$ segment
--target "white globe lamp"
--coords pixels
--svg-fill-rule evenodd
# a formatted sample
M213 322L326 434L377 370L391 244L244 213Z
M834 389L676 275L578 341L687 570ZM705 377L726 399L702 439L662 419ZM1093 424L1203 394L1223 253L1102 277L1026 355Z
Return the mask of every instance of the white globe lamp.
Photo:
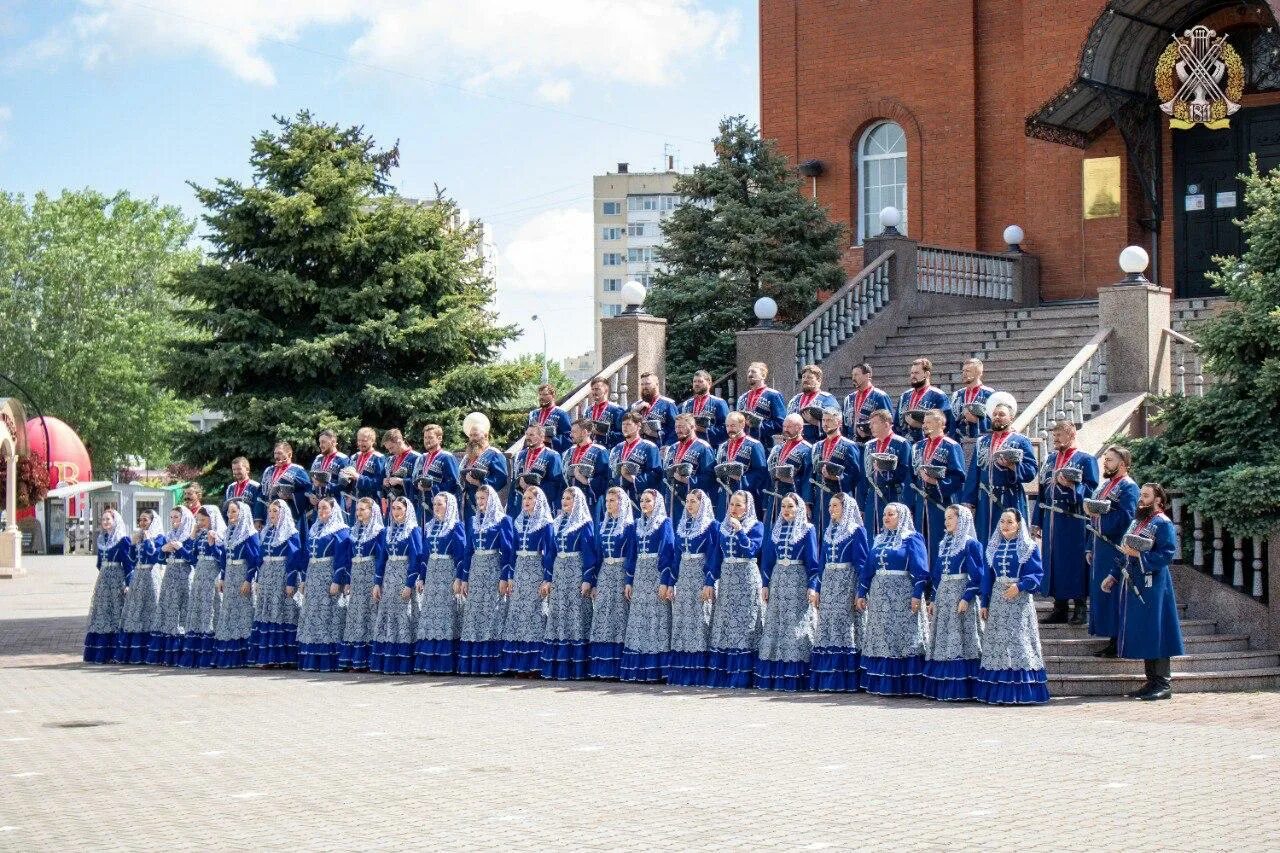
M1008 251L1012 253L1018 253L1022 252L1020 244L1025 238L1024 230L1019 226L1015 224L1011 224L1004 229L1003 234L1003 238L1008 246Z
M883 234L898 234L897 228L901 221L901 212L895 207L891 206L887 206L880 211L879 218L884 230Z
M1148 281L1143 274L1149 265L1149 254L1141 247L1132 245L1123 249L1119 256L1119 266L1126 275L1124 281L1129 282L1143 282Z
M773 322L777 315L778 309L776 301L770 297L766 296L762 296L755 301L753 308L759 327L764 328L772 327Z
M639 313L647 295L646 289L640 282L633 280L628 280L622 286L620 293L621 301L625 307L623 313L630 314Z

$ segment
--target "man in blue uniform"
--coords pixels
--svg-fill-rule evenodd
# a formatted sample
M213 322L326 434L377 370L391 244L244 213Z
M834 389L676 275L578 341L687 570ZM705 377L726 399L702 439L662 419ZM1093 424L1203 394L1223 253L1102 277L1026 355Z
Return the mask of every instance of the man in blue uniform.
M542 488L551 507L558 507L562 491L565 487L561 456L552 449L544 446L544 429L540 424L532 423L526 427L523 446L514 460L513 483L508 496L507 514L514 519L520 512L524 492L527 488L536 487Z
M660 447L668 446L676 441L674 417L678 414L678 407L672 399L661 395L657 376L651 372L641 373L639 381L640 396L631 409L642 417L641 432L643 437Z
M913 444L923 439L923 411L930 409L938 409L946 412L947 424L946 432L950 432L952 427L950 405L950 400L945 393L931 385L932 364L929 358L917 358L911 364L909 374L911 389L902 393L899 399L896 415L895 428L897 433L909 439Z
M987 411L992 423L992 431L978 439L965 481L963 502L973 508L976 534L980 542L987 542L996 528L1000 515L1007 509L1017 510L1021 518L1028 518L1025 484L1033 481L1038 473L1033 446L1026 437L1015 432L1011 427L1018 406L1010 393L998 392L987 400Z
M250 506L257 530L261 530L265 523L266 503L262 498L262 491L260 483L249 478L250 465L246 457L240 456L232 460L231 469L233 480L224 490L223 512L225 516L227 504L234 500L244 502Z
M593 440L607 450L621 441L621 418L624 412L622 407L610 401L611 388L609 379L597 377L591 381L589 398L583 414L591 421Z
M537 388L539 407L529 412L527 424L540 424L544 429L547 445L558 453L563 453L569 446L571 441L570 434L571 420L567 411L555 404L556 390L550 383L544 383Z
M1039 488L1033 520L1033 533L1040 536L1044 575L1038 591L1054 599L1054 610L1042 620L1042 624L1085 624L1089 583L1086 556L1088 548L1088 519L1083 510L1083 500L1094 493L1099 484L1099 470L1096 458L1075 448L1076 426L1066 419L1056 422L1052 430L1053 448L1039 474ZM1075 607L1068 618L1068 606L1072 601Z
M726 434L725 422L728 412L728 405L724 400L711 394L712 378L706 370L698 370L693 374L692 385L693 395L680 406L680 413L693 415L697 436L707 442L714 451L724 442Z
M1092 636L1108 638L1108 644L1096 653L1096 657L1113 658L1117 656L1117 637L1119 633L1119 607L1117 596L1101 594L1102 583L1127 556L1120 551L1123 536L1135 517L1140 489L1128 474L1132 456L1127 448L1113 445L1105 450L1102 457L1103 481L1091 498L1109 503L1104 514L1086 502L1084 511L1091 517L1090 528L1093 538L1093 547L1089 557L1091 567L1088 630Z
M860 484L858 497L868 534L873 536L881 530L884 507L893 502L910 503L906 492L912 477L912 445L908 439L893 432L893 414L887 408L872 412L869 421L873 438L864 444L864 475Z
M911 468L914 475L911 504L917 529L925 536L930 561L937 552L938 545L945 533L945 509L955 502L955 497L962 492L966 475L962 450L959 443L944 433L946 421L943 411L928 410L924 419L924 438L913 446ZM938 471L929 471L930 467L943 469L941 477Z
M307 497L312 485L307 470L292 462L293 448L287 441L277 441L273 448L274 464L266 468L261 479L263 496L268 502L278 499L284 499L289 506L301 536L305 539L304 519L308 504Z
M432 504L436 495L446 493L459 497L461 489L459 482L459 463L456 456L443 448L443 428L437 424L428 424L423 431L423 447L413 474L416 494L419 526L424 526L433 514Z
M306 516L307 527L315 518L315 508L321 499L328 496L340 496L339 477L341 470L349 464L348 457L337 450L337 434L332 428L320 431L317 440L319 452L313 461L309 474L312 484L312 488L308 498L310 506Z
M743 489L752 495L756 507L760 507L764 489L769 477L766 465L766 455L762 443L746 434L747 418L743 412L735 411L729 414L726 420L727 439L717 452L716 460L717 478L720 488L720 498L716 508L716 518L723 518L730 498L735 491ZM735 469L721 467L735 464L743 466L740 475L734 477Z
M873 384L873 369L868 363L862 363L852 367L852 377L855 388L854 392L846 396L843 406L844 420L844 434L860 446L872 438L870 419L872 412L883 409L893 412L893 402L887 393Z
M707 442L697 436L695 430L695 414L683 411L676 419L677 442L663 450L663 465L667 486L668 504L675 509L670 516L678 521L684 514L684 503L690 489L702 489L715 507L719 491L714 472L715 464L715 452Z
M385 432L383 438L383 446L387 454L386 475L383 481L384 502L388 503L396 497L404 496L409 500L412 507L417 504L417 496L412 474L416 467L419 454L407 443L401 430L393 428ZM382 507L385 518L389 511L389 505Z
M823 371L819 366L811 364L806 366L801 370L800 391L789 401L787 409L788 414L800 414L804 422L803 438L812 445L823 437L822 422L822 412L829 407L838 407L838 403L831 394L821 389Z
M633 410L625 414L622 419L623 440L609 452L609 465L611 474L610 485L622 488L628 495L635 506L639 506L640 497L647 488L661 488L662 472L659 447L653 442L641 436L641 431L644 420L640 414Z
M965 454L965 462L967 466L978 438L990 429L990 420L985 413L985 403L995 390L981 383L984 370L983 362L977 358L969 358L962 367L963 386L955 390L951 397L951 437L960 442Z
M786 401L778 390L767 386L768 368L764 362L753 362L747 369L748 391L737 398L735 409L747 415L748 423L747 434L761 442L767 453L774 447L774 437L780 433L783 419L787 416Z
M767 491L764 522L771 525L780 512L782 499L791 492L798 494L807 504L810 500L810 485L812 454L811 446L803 437L803 420L799 414L790 414L784 417L780 442L775 444L769 454L767 463L770 476L770 486Z
M587 418L579 418L571 427L572 446L562 456L562 468L567 485L580 487L592 510L592 519L599 521L604 510L604 496L607 491L610 477L609 462L609 451L600 445L592 442L592 422Z
M821 420L824 438L811 446L810 479L813 510L811 517L819 536L826 527L829 517L829 502L834 495L842 493L854 496L859 482L863 479L861 448L854 442L842 435L843 411L832 404L824 410Z
M374 449L376 445L376 431L368 426L359 429L356 434L357 452L342 469L339 475L338 489L345 493L344 510L347 520L354 519L355 506L359 499L367 497L380 504L382 495L382 483L386 476L386 461L382 454Z

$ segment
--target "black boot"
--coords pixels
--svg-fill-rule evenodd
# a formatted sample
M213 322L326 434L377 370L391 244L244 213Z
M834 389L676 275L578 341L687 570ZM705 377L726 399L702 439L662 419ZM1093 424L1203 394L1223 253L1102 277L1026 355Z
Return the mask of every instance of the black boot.
M1069 624L1074 625L1085 625L1087 617L1087 598L1076 598L1074 601L1074 608L1071 616L1069 620Z
M1155 677L1154 666L1155 661L1147 658L1144 662L1145 681L1143 685L1138 689L1125 694L1127 698L1140 698L1152 689Z
M1094 653L1093 657L1100 658L1116 658L1118 653L1116 638L1112 637L1104 648Z
M1166 657L1150 661L1153 673L1151 687L1138 698L1145 701L1149 701L1170 699L1172 695L1171 684L1171 660Z
M1040 624L1066 624L1068 621L1068 607L1067 600L1055 598L1053 608L1050 614L1044 618L1040 620Z

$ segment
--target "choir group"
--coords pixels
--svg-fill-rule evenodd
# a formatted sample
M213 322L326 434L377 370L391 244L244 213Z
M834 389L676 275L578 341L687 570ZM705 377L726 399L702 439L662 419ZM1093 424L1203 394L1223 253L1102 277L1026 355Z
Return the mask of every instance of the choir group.
M1169 569L1176 547L1163 488L1129 479L1127 450L1110 446L1099 459L1077 450L1071 421L1054 425L1053 450L1039 467L1030 441L1012 429L1017 401L982 384L981 361L964 364L964 385L949 396L931 385L931 363L922 357L910 365L911 387L895 401L873 384L870 365L853 368L854 390L842 402L823 390L820 367L803 368L800 391L789 402L767 384L767 365L750 365L747 391L731 404L711 393L711 375L699 370L682 405L660 394L656 375L644 373L634 406L611 403L609 380L595 379L581 418L573 420L544 385L514 460L489 445L487 418L472 413L463 424L469 442L461 457L441 448L442 428L427 425L417 452L397 428L386 431L379 454L373 428L358 430L355 455L344 455L332 430L323 432L310 469L293 463L291 446L280 441L260 481L250 480L248 460L236 458L222 504L202 503L198 492L163 520L143 511L131 536L118 511L104 512L84 660L200 667L295 666L301 669L611 679L709 687L865 692L1006 704L1042 704L1049 696L1033 593L1055 599L1045 621L1083 623L1109 643L1098 655L1144 659L1148 683L1131 695L1151 700L1170 696L1169 657L1183 652ZM1026 487L1033 482L1039 495L1029 507Z

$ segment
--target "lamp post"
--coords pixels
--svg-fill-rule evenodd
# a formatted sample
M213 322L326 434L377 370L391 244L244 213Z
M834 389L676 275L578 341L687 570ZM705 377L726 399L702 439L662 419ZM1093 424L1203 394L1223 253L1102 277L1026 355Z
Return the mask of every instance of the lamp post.
M548 349L545 323L538 314L532 314L531 319L539 323L542 329L543 337L543 352L542 361L541 384L549 383Z
M757 328L764 329L771 329L778 312L778 307L776 301L770 297L766 296L762 296L755 301L753 308L754 313L757 319Z

